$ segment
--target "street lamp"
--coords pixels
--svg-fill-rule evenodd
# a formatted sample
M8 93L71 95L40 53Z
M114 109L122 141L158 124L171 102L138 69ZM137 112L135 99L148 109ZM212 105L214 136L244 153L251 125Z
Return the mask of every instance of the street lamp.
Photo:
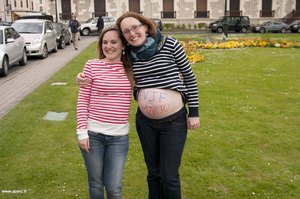
M228 28L227 13L227 0L225 0L225 4L224 17L224 33L227 40L228 34Z

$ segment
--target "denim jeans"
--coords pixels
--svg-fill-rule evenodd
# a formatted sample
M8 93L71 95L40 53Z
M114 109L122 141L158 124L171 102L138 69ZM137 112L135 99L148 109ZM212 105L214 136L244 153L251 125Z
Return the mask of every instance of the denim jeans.
M107 198L110 199L122 199L122 179L126 158L128 152L129 142L128 135L122 136L110 136L96 133L89 131L90 149L88 153L80 148L85 164L87 170L90 199L104 199L104 189L105 187Z
M143 115L140 110L137 111L136 118L136 127L142 147L148 171L147 179L150 199L180 199L181 197L179 169L181 162L182 155L187 135L187 122L186 109L185 107L176 113L163 119L150 119Z

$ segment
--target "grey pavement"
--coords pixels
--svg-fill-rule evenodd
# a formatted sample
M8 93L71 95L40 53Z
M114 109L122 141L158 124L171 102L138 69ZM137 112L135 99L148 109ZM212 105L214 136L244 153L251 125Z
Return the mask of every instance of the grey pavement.
M28 65L20 67L16 66L17 69L14 69L15 65L11 68L12 72L9 73L7 77L0 77L0 120L4 116L14 107L29 94L50 78L50 77L78 55L92 43L97 40L97 36L86 36L81 38L79 42L79 49L75 50L71 44L64 49L59 49L57 53L49 53L49 57L43 60L35 59L29 59Z

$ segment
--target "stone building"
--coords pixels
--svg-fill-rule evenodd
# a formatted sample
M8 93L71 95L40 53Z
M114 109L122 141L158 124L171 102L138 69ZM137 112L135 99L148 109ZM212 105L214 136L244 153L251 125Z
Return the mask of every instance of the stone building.
M148 17L155 18L160 18L164 24L168 23L176 25L189 24L192 26L199 23L209 23L224 15L225 11L225 2L227 2L227 15L233 15L235 16L246 15L250 17L252 23L257 23L268 20L279 20L285 19L288 24L299 18L300 14L300 0L1 0L0 7L0 20L7 21L13 21L18 19L18 16L27 15L32 15L38 13L43 13L54 16L54 21L66 21L70 19L72 12L76 15L79 21L85 21L90 18L96 16L112 16L117 17L128 11L133 11L138 12Z

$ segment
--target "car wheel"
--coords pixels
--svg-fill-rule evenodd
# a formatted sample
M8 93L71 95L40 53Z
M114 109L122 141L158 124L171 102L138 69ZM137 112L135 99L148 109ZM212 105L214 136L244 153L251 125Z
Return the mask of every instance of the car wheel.
M0 76L3 77L7 76L8 74L9 63L8 58L9 57L5 56L3 58L2 65L2 69L0 71Z
M48 49L46 45L44 45L43 50L43 52L41 58L44 59L48 57Z
M300 33L300 28L298 28L297 32Z
M88 28L84 28L82 31L82 35L84 36L88 36L90 34L90 30Z
M262 28L258 31L261 33L265 33L267 31L263 28Z
M242 33L246 33L247 31L247 30L244 26L241 30Z
M19 64L23 66L26 65L27 61L27 52L25 48L24 47L22 58L19 62Z
M287 29L283 28L281 29L281 33L286 33L287 31Z
M65 43L64 37L61 38L61 39L59 48L64 49L66 44Z
M223 28L222 27L218 27L217 30L218 33L222 33L223 32Z

